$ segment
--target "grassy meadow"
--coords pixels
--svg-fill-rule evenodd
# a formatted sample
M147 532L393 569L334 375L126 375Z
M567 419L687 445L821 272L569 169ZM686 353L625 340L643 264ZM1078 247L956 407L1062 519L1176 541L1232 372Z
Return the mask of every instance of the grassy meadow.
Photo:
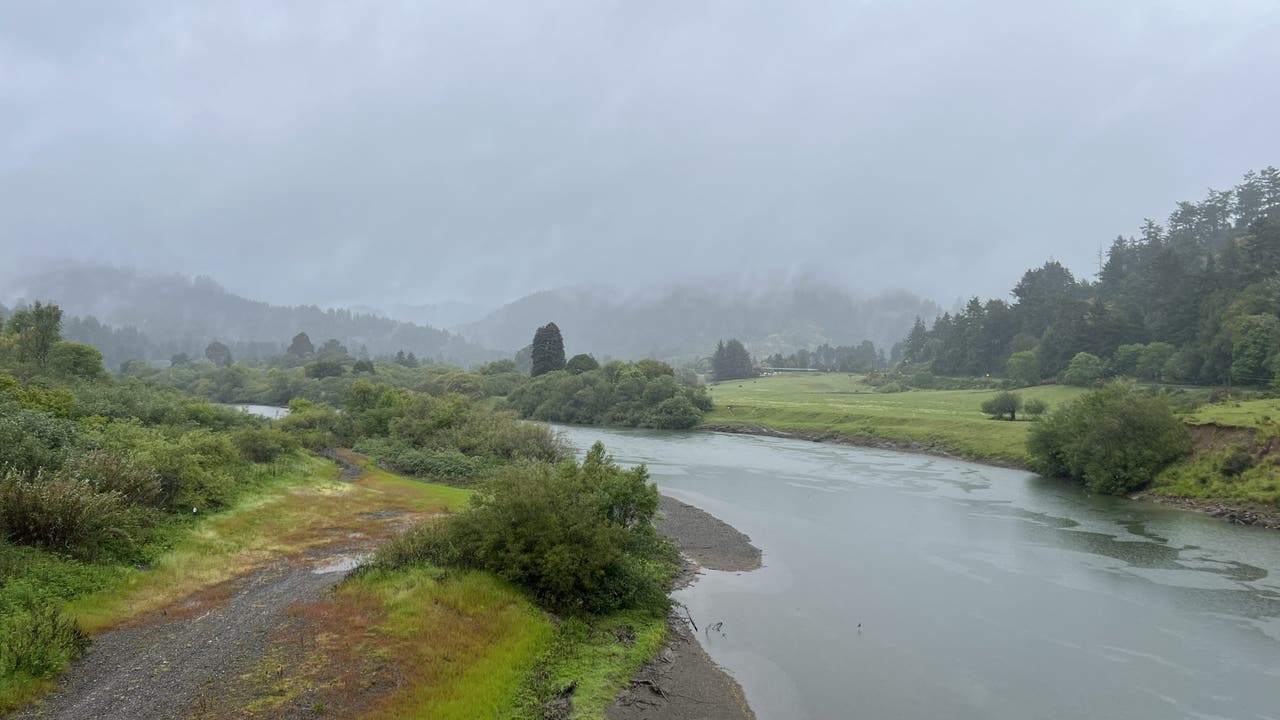
M913 390L897 393L880 393L863 381L863 376L840 373L783 373L776 376L723 382L710 388L716 408L704 418L706 423L758 425L790 432L819 431L851 436L928 444L971 459L1023 463L1028 460L1025 444L1030 421L993 420L979 410L981 403L997 393L993 390ZM1052 407L1080 395L1083 389L1064 386L1040 386L1017 391L1025 399L1039 398Z

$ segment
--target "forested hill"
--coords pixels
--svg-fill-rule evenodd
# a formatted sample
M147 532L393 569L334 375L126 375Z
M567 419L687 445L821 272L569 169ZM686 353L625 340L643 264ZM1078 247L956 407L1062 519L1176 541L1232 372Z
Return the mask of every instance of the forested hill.
M568 288L532 294L507 305L479 321L453 328L484 346L512 351L529 344L532 329L553 318L569 341L571 353L585 352L621 359L654 358L674 361L704 356L722 337L738 337L754 355L761 356L829 343L855 345L867 339L886 349L905 336L916 316L932 319L942 312L934 303L902 291L862 300L823 283L805 280L746 290L724 290L712 284L680 286L642 298L621 298L617 292L600 288Z
M354 352L364 351L371 355L388 355L403 350L426 360L466 365L497 359L498 355L444 330L341 309L322 309L313 305L285 307L252 300L231 293L209 278L146 274L132 270L98 265L74 264L22 278L0 299L8 302L46 300L58 302L68 317L64 322L64 334L69 341L88 343L102 351L109 368L131 359L166 361L179 352L202 358L207 344L216 339L229 346L235 358L278 356L294 334L304 331L318 341L334 337Z
M1179 202L1164 225L1148 219L1137 237L1116 237L1094 282L1077 277L1056 261L1026 272L1012 290L1014 301L972 299L961 312L942 316L929 328L915 326L902 349L905 363L925 365L939 375L1007 375L1027 384L1068 374L1083 381L1110 373L1170 382L1264 385L1280 373L1280 170L1270 167L1247 175L1232 190L1210 190L1203 202Z

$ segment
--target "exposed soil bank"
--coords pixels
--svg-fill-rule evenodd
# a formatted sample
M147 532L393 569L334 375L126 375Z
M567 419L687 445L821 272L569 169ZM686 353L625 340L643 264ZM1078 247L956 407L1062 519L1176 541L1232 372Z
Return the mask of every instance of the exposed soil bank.
M1233 524L1245 525L1280 530L1280 510L1260 505L1241 502L1233 502L1221 500L1166 496L1145 491L1130 496L1130 499L1149 502L1207 514Z
M698 426L694 430L794 439L815 442L826 442L928 455L1032 472L1032 468L1025 463L997 459L964 457L938 446L912 441L900 441L870 436L852 436L824 431L787 432L757 425L711 423ZM1148 490L1128 496L1132 500L1149 502L1207 514L1234 524L1257 526L1272 529L1280 529L1280 510L1245 502L1208 498L1191 498L1167 496ZM1220 449L1222 442L1204 444L1201 439L1203 426L1193 426L1192 431L1197 450ZM1253 431L1237 428L1229 428L1241 432L1227 435L1234 441L1245 435L1251 439ZM1279 438L1272 444L1280 444Z
M620 694L606 712L606 717L612 720L755 720L740 686L709 657L697 640L695 630L682 613L674 612L668 619L668 640L658 657L646 663L633 679L631 688ZM762 553L745 534L702 510L664 495L660 501L659 529L676 543L689 561L675 583L679 588L695 581L699 567L728 571L749 571L761 566Z

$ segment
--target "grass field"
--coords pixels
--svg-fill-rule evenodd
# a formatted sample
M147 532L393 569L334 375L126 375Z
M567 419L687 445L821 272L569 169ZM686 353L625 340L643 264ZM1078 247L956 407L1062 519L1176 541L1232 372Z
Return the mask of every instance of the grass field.
M856 437L872 437L932 445L972 459L1024 463L1028 457L1024 446L1031 422L1021 420L1014 422L992 420L979 409L982 402L996 394L994 390L914 390L898 393L878 393L858 376L836 373L795 373L716 384L711 391L716 407L703 422L759 425L783 431L821 431ZM1038 398L1053 406L1082 394L1082 389L1062 386L1042 386L1017 391L1025 399Z
M1203 406L1183 419L1191 425L1214 424L1225 426L1252 428L1267 436L1274 435L1280 432L1280 399L1262 399L1264 400L1232 401Z

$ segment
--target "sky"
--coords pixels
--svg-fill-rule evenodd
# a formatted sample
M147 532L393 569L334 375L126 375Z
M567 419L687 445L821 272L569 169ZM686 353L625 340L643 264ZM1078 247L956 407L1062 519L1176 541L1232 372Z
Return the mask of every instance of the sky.
M940 0L936 2L570 1L333 2L321 0L195 2L67 0L55 3L16 0L0 5L0 259L11 274L68 258L211 276L240 294L286 304L502 303L529 292L566 285L605 284L629 288L818 273L863 296L902 287L946 304L971 295L1004 297L1024 270L1054 257L1086 277L1096 271L1098 249L1212 187L1229 187L1247 170L1280 163L1280 4L1271 0L1139 0L1057 3Z

